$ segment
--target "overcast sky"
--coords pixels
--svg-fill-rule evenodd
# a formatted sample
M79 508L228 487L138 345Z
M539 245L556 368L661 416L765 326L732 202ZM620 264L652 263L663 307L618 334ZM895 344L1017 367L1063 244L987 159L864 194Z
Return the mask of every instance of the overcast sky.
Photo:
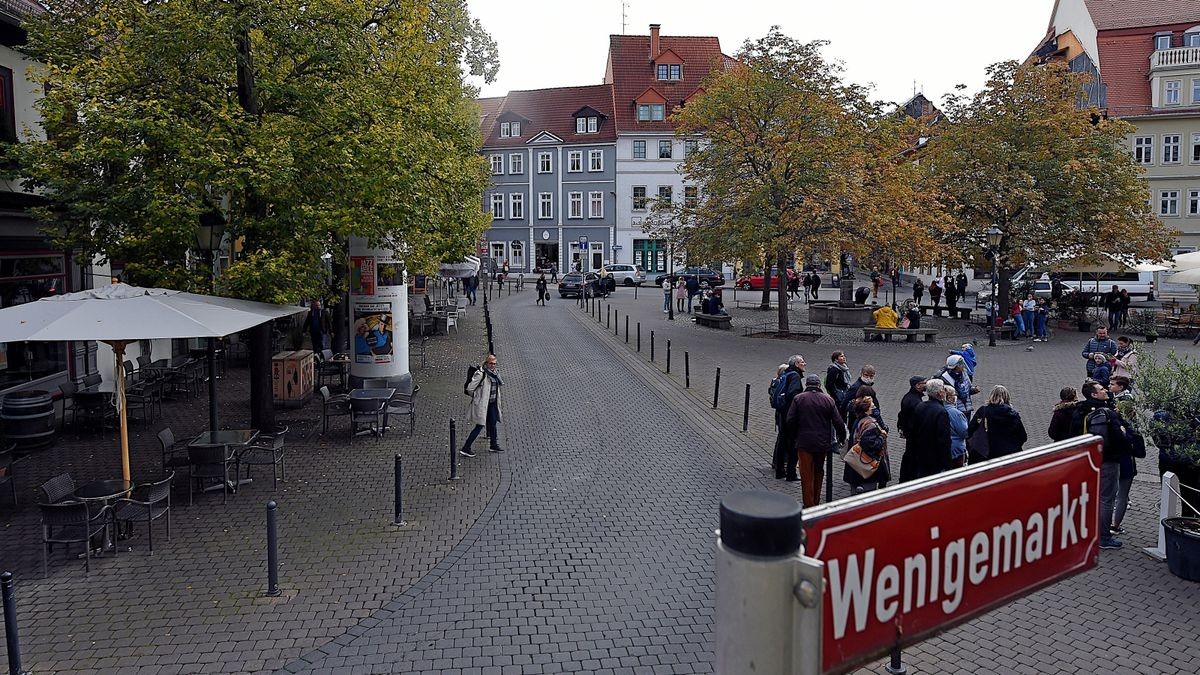
M915 87L937 103L960 82L975 92L985 81L985 66L998 61L1025 58L1045 33L1054 0L769 0L626 0L627 34L647 35L649 23L661 23L663 35L716 35L725 53L734 56L745 39L762 37L776 23L788 36L805 41L820 39L829 41L825 56L844 62L848 81L875 84L874 94L877 99L900 102L910 98ZM468 0L471 10L498 42L501 66L497 80L489 86L478 81L483 96L496 96L514 90L601 83L607 57L608 35L622 33L622 0Z

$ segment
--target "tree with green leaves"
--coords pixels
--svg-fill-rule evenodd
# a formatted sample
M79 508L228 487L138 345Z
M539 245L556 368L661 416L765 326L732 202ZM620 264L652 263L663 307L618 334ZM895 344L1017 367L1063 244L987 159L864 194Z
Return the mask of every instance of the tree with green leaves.
M1004 62L990 66L988 84L974 96L950 95L944 110L946 120L930 144L926 155L948 204L960 225L952 241L964 257L975 258L986 248L986 229L996 225L1004 235L999 251L1001 297L1007 297L1009 272L1028 265L1047 266L1072 261L1086 265L1106 262L1103 253L1129 262L1167 258L1173 234L1150 213L1147 189L1126 138L1135 129L1126 121L1106 118L1099 109L1085 106L1085 75L1070 72L1065 63L1027 64Z
M123 262L129 282L185 289L207 288L207 273L192 254L197 217L216 208L224 212L237 253L215 287L221 295L285 303L342 293L328 287L322 256L329 255L342 268L350 235L400 251L410 272L431 271L439 261L469 253L488 222L479 205L488 180L487 166L478 154L478 114L464 72L491 78L496 72L495 45L460 0L365 2L361 0L205 0L144 3L119 0L78 0L57 4L27 20L27 54L42 65L33 73L47 91L37 104L44 130L9 151L20 177L49 200L39 213L60 243L82 255ZM269 326L251 336L251 395L255 426L271 427Z
M694 204L662 205L681 226L674 231L690 255L715 259L748 258L774 264L781 274L792 254L799 251L836 259L843 252L863 258L886 251L888 256L928 258L947 251L933 235L950 224L929 186L922 165L903 159L914 122L894 113L894 107L869 101L866 89L843 81L840 66L822 57L823 42L803 43L787 37L775 26L765 37L745 42L731 67L716 70L702 86L704 91L673 114L679 136L703 136L705 142L682 163L685 178L701 186L700 197ZM778 330L789 331L785 283L778 286ZM769 290L763 291L766 308Z

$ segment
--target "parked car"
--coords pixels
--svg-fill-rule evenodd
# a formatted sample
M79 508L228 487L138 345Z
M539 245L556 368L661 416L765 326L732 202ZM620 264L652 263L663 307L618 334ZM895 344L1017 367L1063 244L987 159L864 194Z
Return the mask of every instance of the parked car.
M763 272L755 272L753 274L739 278L736 282L737 287L744 290L761 290L765 282L765 278ZM779 286L780 277L776 269L771 269L771 288L776 290ZM793 269L787 268L788 279L794 278L797 275Z
M561 298L565 298L569 296L579 297L583 293L587 297L591 297L608 294L605 289L609 286L598 274L589 272L585 274L577 272L570 272L560 277L558 289Z
M611 278L613 286L619 284L627 286L639 286L646 281L646 275L643 269L639 266L631 264L623 264L611 263L601 268L599 275L603 278L607 279Z
M722 286L724 283L724 278L720 273L705 267L692 266L680 269L676 269L673 273L658 275L655 279L655 284L661 286L664 280L670 278L672 284L674 284L680 279L685 279L693 276L697 276L702 286L706 284L710 287Z

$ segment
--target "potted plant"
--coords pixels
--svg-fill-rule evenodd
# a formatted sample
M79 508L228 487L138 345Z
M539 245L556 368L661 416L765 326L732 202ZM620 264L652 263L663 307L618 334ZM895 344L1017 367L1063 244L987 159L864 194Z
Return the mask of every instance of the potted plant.
M1062 296L1058 302L1059 317L1069 321L1067 328L1073 325L1081 332L1090 332L1092 321L1089 311L1091 304L1089 295L1081 292L1074 292Z
M1143 335L1148 343L1156 342L1158 335L1155 324L1156 320L1156 313L1149 310L1137 310L1129 312L1129 322L1128 327L1129 331Z

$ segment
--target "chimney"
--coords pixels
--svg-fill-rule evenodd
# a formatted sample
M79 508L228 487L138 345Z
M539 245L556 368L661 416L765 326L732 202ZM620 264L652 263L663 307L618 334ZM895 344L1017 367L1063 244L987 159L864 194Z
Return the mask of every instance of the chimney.
M650 24L650 57L651 61L655 60L661 52L660 47L659 30L660 32L660 24L654 23L656 24Z

